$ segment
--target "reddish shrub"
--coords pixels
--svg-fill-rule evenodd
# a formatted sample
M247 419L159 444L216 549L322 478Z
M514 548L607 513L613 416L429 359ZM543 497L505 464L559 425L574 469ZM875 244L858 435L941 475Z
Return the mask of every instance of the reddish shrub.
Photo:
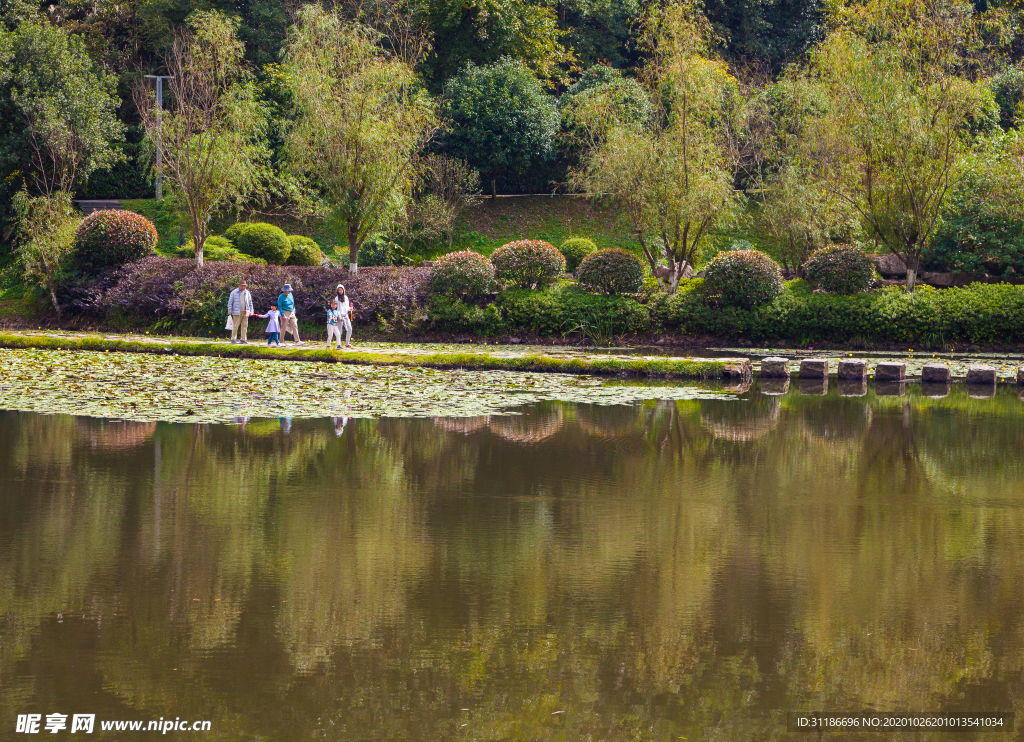
M126 210L111 209L95 211L83 219L76 231L74 261L78 268L87 273L97 274L110 267L122 265L146 256L154 251L158 237L157 230L151 221L142 215Z
M520 240L506 244L495 250L491 257L497 279L508 286L527 289L539 288L553 283L566 270L566 260L562 253L549 243L537 240Z
M577 271L577 279L581 287L588 291L607 294L621 294L638 292L643 284L644 272L642 263L635 255L619 248L612 248L595 251L583 259Z

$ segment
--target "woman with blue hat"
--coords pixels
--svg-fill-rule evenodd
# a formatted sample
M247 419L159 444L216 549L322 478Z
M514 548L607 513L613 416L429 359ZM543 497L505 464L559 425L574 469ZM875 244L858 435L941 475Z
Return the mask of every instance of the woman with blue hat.
M295 344L302 344L299 334L297 319L295 312L295 304L290 283L285 283L278 298L277 307L283 318L282 333L282 341L288 332L292 332Z

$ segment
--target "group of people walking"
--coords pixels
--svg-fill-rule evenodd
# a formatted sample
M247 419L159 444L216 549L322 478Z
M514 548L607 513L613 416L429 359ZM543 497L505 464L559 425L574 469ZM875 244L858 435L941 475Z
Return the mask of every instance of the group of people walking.
M228 299L228 320L226 328L231 330L231 344L247 344L248 318L253 317L268 319L266 331L268 346L272 344L280 347L283 334L292 333L294 344L303 344L300 338L292 288L290 283L285 283L275 304L271 306L265 314L256 314L246 280L242 278L237 288L232 291ZM328 337L328 348L335 346L339 351L342 346L342 329L345 333L344 344L346 348L351 348L353 306L346 293L344 285L339 284L336 289L336 295L331 298L326 320Z

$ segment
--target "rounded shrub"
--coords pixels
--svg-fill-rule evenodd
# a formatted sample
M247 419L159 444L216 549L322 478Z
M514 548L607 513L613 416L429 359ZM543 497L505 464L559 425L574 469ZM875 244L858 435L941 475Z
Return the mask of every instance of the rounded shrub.
M433 293L467 299L475 299L491 292L495 278L495 268L491 261L481 254L467 250L447 254L439 258L432 267L430 277L430 285Z
M287 261L287 265L300 266L308 266L315 267L321 265L323 255L317 243L309 237L296 235L288 237L291 248Z
M596 252L597 248L594 242L586 238L580 238L570 238L564 241L559 248L566 261L566 270L571 273L575 273L581 262L589 255Z
M771 257L757 250L731 250L717 255L706 267L703 286L706 295L717 297L726 305L749 308L773 301L783 291L783 280L780 266Z
M494 266L496 278L505 285L518 288L539 288L553 283L566 269L566 261L562 253L549 243L537 240L519 240L504 245L494 251L491 256L491 261Z
M130 211L113 209L96 211L84 218L77 228L74 239L75 261L80 270L91 273L98 273L109 267L118 266L141 258L154 252L158 237L157 230L151 221L142 215Z
M860 249L851 245L831 244L814 252L804 265L805 278L815 287L833 294L855 294L870 288L874 274L874 265L869 257Z
M619 248L597 250L584 258L580 264L576 273L577 280L581 287L588 291L606 294L615 294L636 293L642 288L644 277L644 266L635 255Z
M275 225L257 222L236 224L226 230L224 236L234 244L239 251L248 255L264 259L270 264L282 265L286 263L291 251L291 245L285 232Z

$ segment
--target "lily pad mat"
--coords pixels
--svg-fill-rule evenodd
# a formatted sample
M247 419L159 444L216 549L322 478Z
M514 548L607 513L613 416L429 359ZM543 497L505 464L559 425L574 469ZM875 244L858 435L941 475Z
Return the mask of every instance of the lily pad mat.
M894 352L876 352L824 351L789 349L752 349L715 348L714 351L724 353L741 352L750 357L755 372L759 372L761 358L772 356L789 358L791 371L797 371L801 358L830 358L829 371L831 375L837 374L839 358L853 357L868 360L868 373L873 374L879 362L905 362L907 378L919 378L923 366L928 363L942 363L948 365L954 378L965 378L969 367L975 365L986 365L994 367L1000 380L1017 382L1017 367L1024 363L1024 354L976 353Z
M71 414L141 421L226 422L235 417L416 417L439 416L462 417L502 413L521 405L547 400L603 404L623 404L650 399L684 399L727 398L734 396L705 386L625 384L592 377L553 373L442 370L416 367L297 363L215 357L27 349L0 349L0 409Z
M0 347L131 352L169 353L299 361L324 361L334 363L421 366L448 368L495 369L696 379L750 377L750 364L746 358L704 358L598 352L568 349L552 352L548 347L532 346L388 343L360 344L354 349L342 351L329 350L322 342L286 345L272 348L257 342L244 345L232 345L223 340L163 337L144 335L117 335L55 331L39 332L0 331Z

